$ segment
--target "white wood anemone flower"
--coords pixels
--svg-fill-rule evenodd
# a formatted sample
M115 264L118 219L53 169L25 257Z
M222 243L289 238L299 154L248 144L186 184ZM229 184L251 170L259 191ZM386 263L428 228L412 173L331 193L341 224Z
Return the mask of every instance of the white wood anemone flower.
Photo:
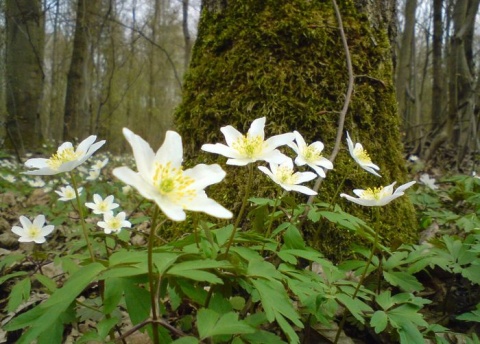
M114 196L112 195L107 196L104 200L99 194L95 194L93 195L93 199L94 203L90 202L85 203L85 207L92 209L93 213L96 214L104 214L111 211L116 208L120 206L118 205L120 204L114 203Z
M103 221L100 221L96 224L104 230L105 234L111 234L112 232L116 233L120 232L122 228L131 228L131 222L127 221L125 212L121 212L114 216L112 211L103 213L104 217Z
M96 139L96 135L91 135L79 144L76 150L73 147L72 143L68 142L63 143L58 149L56 153L52 155L49 159L41 158L33 158L26 161L24 165L28 168L37 169L31 171L23 172L23 174L32 175L54 175L59 173L68 172L76 168L84 162L102 146L103 146L106 141L104 140L94 143Z
M55 189L55 193L56 193L60 196L59 201L69 201L75 199L76 197L75 191L73 187L69 185L60 188L60 191L56 190ZM79 187L77 190L78 195L80 196L83 190L83 187Z
M144 197L155 202L165 214L169 218L175 221L182 221L186 219L185 210L203 212L219 218L230 218L234 215L228 210L206 195L204 188L210 185L220 182L226 175L225 171L217 164L210 165L200 164L184 171L182 166L183 156L182 140L180 135L173 131L167 131L164 143L155 154L147 142L128 129L124 127L123 134L132 147L138 170L138 173L125 166L113 169L113 174L124 183L133 187Z
M333 169L333 165L331 161L321 155L324 148L324 144L319 141L314 142L308 146L303 137L298 131L294 131L295 138L295 142L288 143L288 146L292 148L297 154L295 161L295 165L300 166L307 165L315 171L320 177L324 178L326 177L324 169Z
M293 141L295 137L293 133L287 133L273 136L265 140L264 133L266 118L262 117L254 120L245 136L232 126L225 126L220 129L224 135L227 145L219 143L213 144L204 144L201 149L208 152L222 155L229 158L226 163L230 165L243 166L256 161L266 161L270 163L280 163L287 157L276 148L287 144Z
M279 165L275 163L270 163L270 170L263 166L257 167L268 176L276 183L280 185L281 187L287 191L296 191L308 195L315 195L318 193L313 190L303 185L298 185L300 184L314 179L318 176L312 172L294 172L293 167L293 162L291 158L287 158Z
M20 242L34 242L38 244L44 243L46 241L45 236L49 235L54 229L53 225L45 225L46 220L44 215L39 215L33 220L33 224L26 216L20 216L19 220L22 226L22 227L17 226L13 226L11 231L21 237L17 240Z
M358 143L353 144L348 132L347 133L347 142L350 154L354 160L358 163L359 166L368 172L377 176L380 177L382 176L374 170L381 170L377 165L373 163L367 151L363 148L362 144Z
M422 174L418 180L429 188L433 190L437 190L438 188L439 187L435 184L436 180L435 178L429 178L431 177L427 174Z
M417 182L412 181L398 187L394 192L393 189L396 182L384 187L374 188L370 188L365 190L361 189L356 189L352 191L359 197L357 198L353 197L343 193L339 195L345 198L354 203L365 206L383 206L389 203L393 200L405 194L403 192Z

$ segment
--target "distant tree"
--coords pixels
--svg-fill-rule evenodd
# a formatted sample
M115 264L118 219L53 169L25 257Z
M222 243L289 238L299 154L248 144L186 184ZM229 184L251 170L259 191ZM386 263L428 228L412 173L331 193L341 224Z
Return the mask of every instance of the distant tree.
M102 1L78 0L77 5L75 30L71 60L70 66L67 78L67 85L64 114L64 131L63 135L65 140L73 140L77 138L81 138L90 133L92 114L91 102L92 76L94 64L93 59L93 44L97 36L99 13L101 7Z
M5 4L7 38L6 47L6 105L8 113L6 123L7 137L7 145L13 146L21 156L27 151L37 150L42 139L40 116L44 76L43 67L44 43L44 19L41 0L7 0Z

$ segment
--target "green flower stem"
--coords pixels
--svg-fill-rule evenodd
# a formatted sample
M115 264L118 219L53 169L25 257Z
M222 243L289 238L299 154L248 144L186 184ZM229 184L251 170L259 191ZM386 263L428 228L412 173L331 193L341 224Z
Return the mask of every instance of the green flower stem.
M151 307L152 317L152 324L153 340L154 344L159 344L158 325L157 307L156 296L156 289L154 283L153 258L153 250L155 239L155 231L157 224L158 212L158 207L155 207L154 214L153 214L149 237L148 242L148 263L148 276L150 292Z
M253 166L254 165L250 164L248 165L249 171L248 179L247 183L244 196L240 210L235 222L235 224L228 242L225 254L228 254L230 248L233 242L235 234L236 234L237 227L239 226L244 214L250 193L253 180Z
M82 205L80 202L80 198L78 192L77 183L73 172L71 172L70 175L72 183L73 188L75 193L77 206L83 233L87 246L92 262L96 261L95 257L91 243L89 239L89 233L86 225L85 218Z
M380 218L379 213L379 207L374 207L375 215L375 224L376 222L374 240L372 248L365 267L362 274L352 295L352 299L355 299L358 293L360 288L363 284L367 274L370 265L373 259L378 243L378 232L380 223L379 218ZM340 323L333 343L337 344L342 330L345 324L346 318L346 311L345 311L342 318Z

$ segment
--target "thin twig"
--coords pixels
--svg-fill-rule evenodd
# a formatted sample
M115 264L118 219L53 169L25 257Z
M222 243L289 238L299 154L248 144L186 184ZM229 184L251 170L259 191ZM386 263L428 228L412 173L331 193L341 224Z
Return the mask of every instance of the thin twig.
M348 85L344 103L339 117L338 124L336 139L334 148L329 158L329 160L333 163L340 149L341 142L343 134L344 125L346 114L348 110L351 99L352 93L353 93L354 79L353 69L349 49L344 30L342 18L337 4L335 0L332 0L336 16L338 22L338 26L343 45L345 52L345 56L347 65L348 75ZM324 178L319 177L316 182L313 188L314 191L318 191L319 188ZM306 204L312 204L315 196L310 196Z

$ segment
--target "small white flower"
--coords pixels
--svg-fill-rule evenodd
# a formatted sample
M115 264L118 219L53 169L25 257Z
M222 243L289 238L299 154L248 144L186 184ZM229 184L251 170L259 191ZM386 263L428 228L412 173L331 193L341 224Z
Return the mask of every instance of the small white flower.
M258 168L284 189L288 191L295 191L303 193L307 195L316 195L317 193L313 190L305 186L297 185L314 179L318 176L312 172L293 172L293 163L292 159L288 158L280 165L274 163L270 163L270 170L263 166L259 166Z
M129 194L132 190L132 187L129 185L125 185L127 186L123 186L122 189L122 193L125 195Z
M67 187L61 187L59 192L58 190L54 191L60 196L59 200L62 201L67 201L72 200L76 198L75 190L69 185L65 186ZM78 195L80 196L83 190L83 187L81 187L77 189Z
M119 204L113 202L114 200L114 196L112 195L107 196L104 200L100 195L94 193L93 197L94 203L90 203L90 202L85 203L86 207L92 209L94 214L104 214L107 212L111 212L111 211L119 206Z
M88 180L93 181L98 179L100 175L101 170L99 169L93 169L88 172L89 176L85 178Z
M326 177L325 173L323 169L333 169L333 163L321 155L322 150L323 152L324 144L319 141L314 142L308 146L304 139L298 131L294 131L295 139L296 143L291 142L287 145L292 148L296 152L298 156L295 160L295 165L300 166L307 165L313 169L320 177L324 178Z
M431 189L434 190L438 189L438 186L434 183L437 181L433 178L429 178L431 177L427 174L422 174L419 179L419 181Z
M407 183L400 186L393 192L393 188L396 182L384 187L376 188L370 188L366 190L360 189L356 189L352 191L359 197L357 198L353 197L343 193L339 196L344 197L353 202L360 205L367 206L382 206L387 204L393 200L403 195L405 190L417 182L412 181Z
M368 172L380 177L382 176L374 170L381 170L378 166L373 163L369 155L360 143L353 144L348 132L347 133L347 142L350 154L355 161L359 164L359 166Z
M414 162L418 161L419 159L419 157L415 155L410 155L408 158L409 161Z
M125 212L121 212L115 216L114 217L113 212L107 212L103 214L104 216L104 220L97 223L98 226L104 229L104 233L109 234L113 232L118 232L123 228L131 228L131 224L129 221L125 220L126 216Z
M11 183L14 183L16 180L16 178L12 175L9 174L7 175L0 174L1 177L5 180Z
M32 187L37 188L41 188L45 186L46 184L41 178L37 176L32 180L28 180L28 184Z
M46 242L45 236L49 235L54 229L53 225L44 226L45 222L45 215L39 215L34 219L33 224L26 216L20 216L19 219L23 227L15 226L12 227L12 232L19 236L19 242L34 242L40 244Z
M96 160L94 164L91 167L92 170L100 170L106 166L109 160L110 159L106 158L103 160Z
M81 142L75 151L71 142L64 142L58 149L49 159L39 158L28 159L25 163L26 168L35 168L36 170L25 172L22 173L29 175L52 175L64 172L69 172L84 162L106 142L104 140L94 143L96 139L96 135L92 135Z
M221 128L221 132L224 134L227 145L219 143L213 144L204 144L201 149L205 151L222 155L229 158L226 163L230 165L244 166L253 162L262 160L275 163L280 163L287 157L275 148L290 143L295 137L293 133L289 133L273 136L266 140L264 138L264 130L266 118L262 117L253 121L246 136L245 136L232 126L226 126Z
M220 182L226 175L225 171L217 164L210 165L200 164L184 171L182 166L183 156L183 150L181 136L173 131L167 131L164 143L155 153L146 141L125 127L122 132L132 147L138 170L138 173L125 166L113 169L113 174L123 182L136 188L143 197L154 201L169 218L175 221L182 221L187 218L184 210L199 211L220 218L230 218L234 215L225 208L212 199L208 198L204 190L208 186Z

